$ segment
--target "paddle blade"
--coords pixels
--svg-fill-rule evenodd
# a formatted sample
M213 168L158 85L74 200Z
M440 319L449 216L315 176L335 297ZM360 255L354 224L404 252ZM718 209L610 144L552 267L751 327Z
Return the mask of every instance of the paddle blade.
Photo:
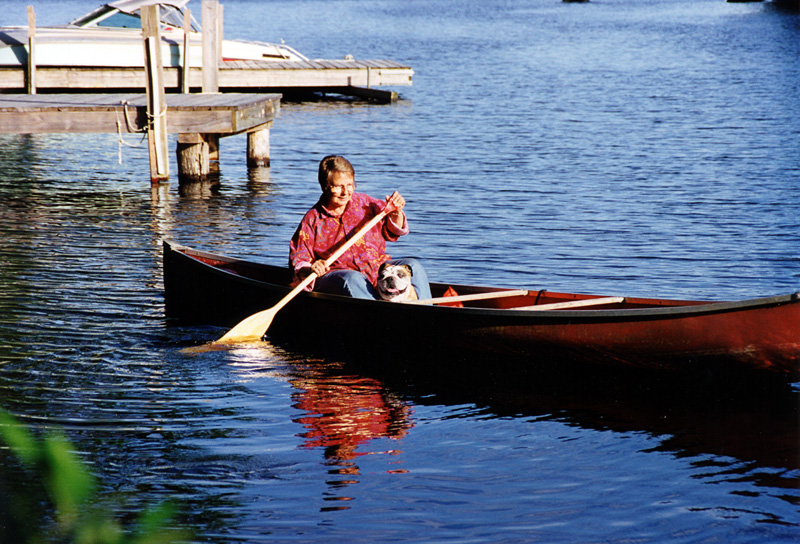
M213 344L230 344L260 341L270 325L274 317L280 309L306 288L317 277L316 273L311 273L299 284L272 308L254 314L243 320ZM383 211L374 217L348 240L343 243L335 252L327 258L325 263L329 266L333 263L372 228L380 222L387 214L397 208L388 202Z
M240 322L214 343L230 343L253 342L260 341L271 324L279 308L271 308L266 310L256 313L246 318Z

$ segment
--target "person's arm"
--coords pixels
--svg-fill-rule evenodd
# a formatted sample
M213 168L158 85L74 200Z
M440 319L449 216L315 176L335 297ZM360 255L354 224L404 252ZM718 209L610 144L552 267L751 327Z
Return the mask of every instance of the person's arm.
M396 207L395 211L387 215L387 219L384 224L384 237L388 240L395 241L401 236L408 234L409 230L407 220L403 208L405 205L405 199L396 191L386 198L387 205L392 204Z
M313 222L314 216L313 210L311 210L304 217L297 229L290 242L290 256L289 261L294 273L296 283L306 278L312 271L316 272L319 277L328 271L323 260L316 259L314 248L315 238ZM313 290L314 281L307 288L307 290Z
M304 262L300 264L298 268L294 269L296 274L301 281L313 272L317 274L317 276L322 276L327 273L330 269L325 260L320 259L310 264Z

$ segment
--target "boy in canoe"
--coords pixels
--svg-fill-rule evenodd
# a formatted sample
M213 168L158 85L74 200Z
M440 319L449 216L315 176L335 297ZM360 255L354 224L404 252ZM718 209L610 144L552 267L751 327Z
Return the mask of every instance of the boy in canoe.
M320 199L305 215L290 242L290 264L295 274L295 284L314 272L318 277L311 286L314 290L328 293L343 294L358 298L379 299L375 286L380 266L386 262L409 265L413 274L411 281L419 299L431 297L427 275L419 260L411 258L393 260L386 252L386 242L393 242L409 232L407 219L403 210L406 201L396 190L383 201L355 191L356 186L354 167L345 157L332 155L322 159L319 165L318 179L322 192ZM345 240L353 236L361 226L380 213L387 204L396 208L328 267L325 261Z

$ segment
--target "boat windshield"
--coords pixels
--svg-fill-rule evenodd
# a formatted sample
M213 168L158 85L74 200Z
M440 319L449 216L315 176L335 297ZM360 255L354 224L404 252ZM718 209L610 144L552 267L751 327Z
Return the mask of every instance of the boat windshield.
M129 13L120 10L109 6L105 6L71 22L69 26L76 26L84 28L120 28L141 29L141 20L139 10ZM178 7L161 4L159 9L161 28L183 28L184 13ZM197 32L199 27L192 16L191 25L191 30Z
M137 15L119 12L116 12L105 18L100 20L97 20L95 26L100 27L123 28L136 28L140 29L142 25L141 18Z
M160 5L160 20L164 25L182 29L184 22L184 14L182 10L174 6L166 5ZM191 20L191 31L198 31L198 27L192 15Z

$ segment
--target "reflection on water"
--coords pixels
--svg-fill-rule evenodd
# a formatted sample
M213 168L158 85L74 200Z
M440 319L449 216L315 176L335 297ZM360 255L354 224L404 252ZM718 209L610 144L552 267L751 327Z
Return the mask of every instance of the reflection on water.
M307 430L300 435L303 439L302 447L312 449L322 448L327 464L333 467L329 471L331 478L326 482L331 488L331 493L326 494L325 501L349 501L353 498L341 495L342 488L358 482L359 469L357 458L366 454L395 455L401 452L394 449L377 452L371 450L370 442L381 439L401 440L412 426L410 406L390 391L379 381L362 376L330 376L316 369L308 369L299 375L293 376L290 382L297 391L293 394L294 407L303 411L303 415L294 419ZM326 510L350 508L346 506L325 507ZM404 471L400 467L386 472L400 473Z
M219 193L220 187L219 181L209 181L186 182L181 182L179 185L179 195L185 198L196 199L209 198Z
M490 372L463 365L464 374L392 368L370 361L323 359L315 367L293 367L294 406L304 412L295 420L307 429L301 434L304 448L323 448L325 460L336 468L330 472L338 477L328 484L335 488L358 483L358 478L338 478L343 475L358 476L357 457L369 454L401 454L403 439L414 433L412 407L435 406L464 407L463 414L448 417L528 421L529 433L545 422L558 422L577 429L589 429L621 435L642 434L651 438L641 452L656 455L663 453L688 461L695 480L718 485L725 484L732 495L769 498L785 506L756 516L756 520L793 527L797 525L792 509L800 506L800 407L796 390L778 382L768 381L737 390L701 388L672 381L659 381L659 374L642 374L652 380L646 382L599 376L594 385L547 381L520 380L519 373ZM383 437L399 441L397 447L386 451L358 450L359 446ZM415 473L413 466L396 472Z
M359 446L377 438L399 439L404 437L411 425L409 418L411 411L410 407L395 397L377 380L358 376L338 377L329 380L325 375L309 374L291 380L292 385L299 391L293 395L295 406L308 414L295 420L308 429L302 436L305 440L304 447L311 448L320 447L324 448L326 458L336 463L347 462L367 453L356 451ZM396 453L390 450L384 453Z
M376 380L359 376L340 376L329 378L323 374L309 372L304 375L292 379L291 383L298 390L293 396L294 406L308 414L295 420L308 429L302 436L305 440L304 447L310 448L323 447L326 458L333 462L353 467L352 473L357 473L357 467L348 463L366 452L357 452L359 446L377 438L401 439L412 425L409 419L411 408L385 389L384 385Z

